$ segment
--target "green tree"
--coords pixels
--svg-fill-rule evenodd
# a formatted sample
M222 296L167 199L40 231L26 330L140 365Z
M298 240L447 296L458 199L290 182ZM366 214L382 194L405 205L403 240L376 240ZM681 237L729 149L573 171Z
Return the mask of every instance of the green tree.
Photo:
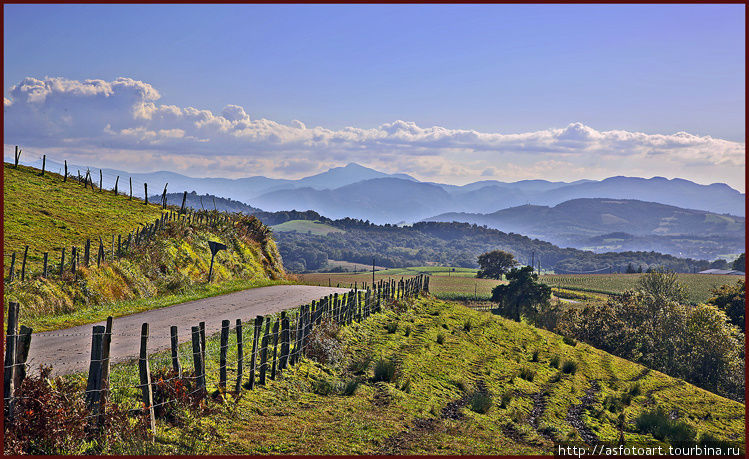
M495 250L481 254L478 258L478 263L480 267L476 277L480 278L501 279L503 274L505 274L511 268L519 264L511 253L500 250Z
M529 265L519 269L514 268L505 275L509 284L496 286L492 291L491 300L499 305L499 313L518 322L522 316L527 316L533 320L537 317L540 310L549 302L551 295L551 287L545 284L537 282L538 276Z
M745 272L746 267L745 266L746 262L745 261L745 253L741 253L741 255L734 261L732 265L732 269L740 271Z
M745 334L745 282L742 278L735 285L726 284L710 291L715 296L706 302L717 307L725 313L731 323L736 326Z
M672 271L662 268L658 268L650 272L645 274L638 279L635 289L640 292L653 302L657 307L661 307L668 302L673 302L682 303L687 300L687 296L684 287L678 280L678 274Z

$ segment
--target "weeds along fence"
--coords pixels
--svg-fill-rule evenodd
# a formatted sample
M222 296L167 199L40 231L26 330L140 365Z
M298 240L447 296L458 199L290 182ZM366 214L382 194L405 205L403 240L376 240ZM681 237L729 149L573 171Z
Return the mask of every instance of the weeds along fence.
M148 431L154 432L156 418L164 417L168 406L185 400L202 401L210 395L223 399L229 393L237 399L244 390L252 390L280 377L283 372L314 352L314 342L310 338L317 329L326 324L344 326L365 320L371 315L382 311L383 304L415 296L428 291L430 278L421 275L408 279L381 281L367 290L351 290L340 295L336 293L309 304L268 316L257 315L253 320L244 322L239 317L233 324L228 320L222 320L218 343L206 339L205 321L192 326L190 340L180 346L176 326L170 326L169 334L171 351L149 354L149 339L153 337L148 323L143 323L140 334L127 335L140 342L139 355L127 357L130 362L137 362L137 371L130 365L111 366L110 351L112 336L117 335L111 316L104 326L93 326L86 388L82 395L87 407L87 422L95 427L102 427L109 403L134 406L128 413L145 418ZM30 366L27 361L32 335L32 329L18 324L19 304L11 301L9 309L5 346L4 373L4 401L6 422L13 423L20 397L15 392L22 385ZM155 373L150 369L154 363L157 369Z

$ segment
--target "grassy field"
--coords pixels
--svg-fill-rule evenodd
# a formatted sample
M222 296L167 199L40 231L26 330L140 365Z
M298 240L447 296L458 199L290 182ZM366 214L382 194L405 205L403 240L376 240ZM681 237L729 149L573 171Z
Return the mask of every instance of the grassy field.
M560 287L571 290L576 290L610 294L616 294L635 287L639 278L643 274L600 274L566 275L543 275L539 277L541 281L551 286ZM710 290L725 284L732 284L744 277L717 275L680 273L678 277L680 282L684 285L689 301L693 303L698 303L706 301L711 297Z
M491 291L494 287L502 282L490 279L478 279L470 276L470 271L457 271L464 268L456 268L456 273L445 271L432 271L430 278L430 292L438 298L447 299L488 299L491 295ZM350 287L355 283L371 285L373 273L310 273L297 275L301 284L313 285ZM415 268L401 268L376 271L375 276L375 281L391 279L399 280L403 277L407 277L426 272L420 267Z
M87 238L98 241L99 236L109 246L112 235L127 234L141 224L151 223L162 214L161 207L153 204L146 206L142 200L131 200L126 196L115 196L112 191L93 191L70 179L63 183L61 175L48 172L41 178L38 169L22 166L16 169L10 164L4 162L4 266L9 269L11 253L16 252L16 267L19 268L25 244L29 246L29 269L40 271L44 252L49 252L50 262L58 261L62 247L69 253L72 246L83 247Z
M664 444L637 429L636 417L658 406L701 435L707 433L720 440L744 444L744 405L713 394L678 380L580 343L567 344L556 334L450 303L423 297L404 306L389 308L359 324L332 331L334 337L328 346L338 358L326 365L307 359L285 372L281 378L235 399L230 394L224 403L211 403L215 411L210 416L192 417L174 425L158 420L154 445L140 444L122 453L187 454L552 454L554 441L581 441L581 435L601 441L618 441L620 421L626 443ZM138 398L137 362L112 366L112 379L115 390L112 400L136 408ZM219 342L215 336L207 341L207 368L209 391L217 385ZM378 359L394 362L394 377L376 383L373 370ZM152 372L171 365L168 352L150 356ZM190 366L192 352L188 343L179 348L181 361ZM235 347L230 343L228 361L231 367L236 362Z
M314 235L327 235L330 233L343 233L345 231L327 224L320 223L319 221L301 220L291 220L280 224L271 226L271 230L279 232L287 232L310 233Z

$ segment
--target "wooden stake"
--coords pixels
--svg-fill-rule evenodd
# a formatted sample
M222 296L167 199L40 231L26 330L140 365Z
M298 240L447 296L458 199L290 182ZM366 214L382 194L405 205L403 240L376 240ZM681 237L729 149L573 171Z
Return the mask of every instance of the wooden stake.
M94 326L93 328L89 370L85 398L87 406L94 416L98 416L98 411L100 407L101 389L101 376L103 340L106 329L104 326Z
M109 382L110 366L110 354L113 320L112 316L108 316L106 322L105 330L102 345L102 353L101 358L102 362L101 369L101 391L99 413L99 417L98 422L99 426L103 425L105 420L105 412L110 386Z
M206 385L205 377L203 373L203 366L201 346L200 330L199 326L194 326L191 328L192 334L192 345L194 368L198 389L205 391Z
M243 366L244 362L243 341L242 323L241 319L236 319L237 352L237 374L235 387L235 391L238 396L241 391L242 386Z
M4 405L7 418L12 421L13 415L13 397L14 389L13 384L14 378L16 347L18 328L18 323L19 305L15 302L9 302L7 322L4 367Z
M270 330L270 325L271 321L270 319L266 321L266 326L265 333L262 339L261 346L261 350L260 357L261 361L260 366L259 385L265 385L266 381L267 364L268 356L268 346Z
M279 334L279 319L277 318L273 326L273 359L270 379L275 381L276 377L276 372L278 352Z
M64 164L64 180L62 181L66 182L67 181L68 171L67 162L65 159Z
M114 187L114 195L117 195L118 193L118 187L119 175L118 177L117 175L116 180Z
M46 167L46 155L43 155L43 162L42 167L41 176L45 176L44 175Z
M171 332L171 353L172 365L173 369L180 379L182 377L182 371L181 366L179 361L178 350L178 326L171 326L170 330Z
M247 389L252 390L254 387L255 379L256 361L257 351L258 345L257 347L259 336L260 338L262 324L264 319L263 316L258 315L254 320L253 327L253 339L251 356L250 365L250 370L248 382L243 386Z
M148 205L148 200L147 187L147 183L144 183L144 188L145 200L144 204L147 205Z
M227 357L226 359L228 345L229 329L230 324L229 320L222 320L221 328L220 341L219 384L219 391L222 395L226 391L227 371Z
M147 349L149 334L149 327L148 323L142 323L139 363L140 384L142 392L142 400L144 405L144 409L149 416L150 424L150 432L152 436L155 431L155 414L153 404L153 397L151 383L150 367L149 366Z
M16 351L14 363L15 365L15 370L13 388L19 388L26 376L26 363L30 347L31 338L33 330L25 325L21 325L16 345Z
M43 255L43 270L42 277L46 278L48 274L48 252L45 252Z

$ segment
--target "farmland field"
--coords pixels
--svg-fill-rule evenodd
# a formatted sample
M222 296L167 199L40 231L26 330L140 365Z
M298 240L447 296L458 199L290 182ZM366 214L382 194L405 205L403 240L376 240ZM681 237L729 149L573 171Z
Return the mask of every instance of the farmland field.
M327 235L330 233L343 233L344 231L335 227L315 221L305 220L291 220L280 224L271 226L271 230L278 232L288 232L309 233L315 235Z
M551 286L574 290L611 294L616 294L635 287L638 280L642 274L587 274L583 275L540 275L540 280ZM725 284L732 284L744 277L740 276L733 276L681 273L678 276L680 282L684 285L689 302L698 303L706 301L711 297L710 290Z

